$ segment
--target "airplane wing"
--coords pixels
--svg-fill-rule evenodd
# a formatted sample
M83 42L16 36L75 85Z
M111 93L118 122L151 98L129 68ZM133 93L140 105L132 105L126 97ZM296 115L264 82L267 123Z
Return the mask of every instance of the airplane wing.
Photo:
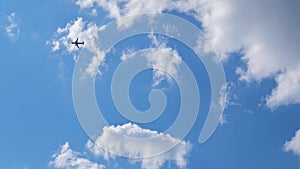
M81 48L79 46L79 44L84 44L84 42L78 42L78 37L75 42L72 42L73 45L74 43L77 48Z

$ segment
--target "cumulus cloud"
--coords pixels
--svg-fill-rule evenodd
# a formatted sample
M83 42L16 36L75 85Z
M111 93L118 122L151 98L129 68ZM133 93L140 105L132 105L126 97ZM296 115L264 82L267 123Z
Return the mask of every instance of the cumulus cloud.
M234 0L224 1L213 1L205 2L200 9L199 19L202 23L205 31L214 46L223 58L227 58L229 53L242 49L243 53L242 60L246 63L247 67L245 70L237 69L237 72L241 75L241 79L248 82L253 80L260 81L266 78L275 78L278 86L272 91L271 95L266 98L268 108L275 108L281 105L286 105L294 103L300 103L300 96L295 94L300 87L300 76L296 76L300 73L299 65L300 63L299 54L300 50L297 46L300 42L300 35L297 30L297 27L300 26L300 21L293 17L300 14L299 10L300 6L299 1L291 1L291 3L285 3L281 1L238 1Z
M80 153L75 151L71 149L69 144L67 141L65 144L61 146L57 153L56 153L52 156L52 160L49 162L49 166L59 169L104 169L105 167L104 165L93 162L92 162L86 158L80 157L81 155Z
M72 150L68 142L61 146L57 152L53 154L49 166L54 168L61 169L104 169L105 165L89 160L88 156L92 155L97 159L102 158L108 162L112 158L116 164L119 157L115 154L136 158L127 158L131 164L140 163L142 169L159 169L166 163L174 162L177 167L181 168L185 168L187 164L187 157L192 147L190 143L186 141L182 141L169 135L148 129L144 129L135 124L127 123L127 124L115 126L104 126L102 135L97 138L96 144L89 140L87 142L85 146L85 151L82 153ZM174 148L166 152L163 152L156 156L152 157L156 152L165 150L168 145L178 143ZM148 138L150 137L155 137L155 139L150 141L140 142L128 138ZM99 145L105 146L105 149L101 148ZM110 153L112 152L117 154Z
M82 46L91 52L92 52L94 56L93 56L90 64L86 70L86 73L92 76L94 76L99 73L101 73L98 68L104 63L105 59L105 51L100 50L99 47L99 38L98 34L100 30L101 31L105 29L105 27L103 26L99 26L92 22L87 22L82 19L84 18L78 17L77 19L66 24L67 25L63 28L59 27L51 40L47 42L48 44L52 45L52 50L53 52L57 51L61 49L66 49L67 52L71 53L77 50L78 50L76 46L71 43L73 41L77 38L81 41L87 42Z
M172 84L172 77L177 77L179 72L179 66L182 62L181 56L179 55L177 51L167 46L164 40L158 39L152 32L149 36L149 37L152 41L152 46L146 49L142 49L142 55L147 59L148 65L154 69L153 72L153 85L154 87L160 84L163 80L167 80L169 82L168 83ZM136 51L133 49L127 49L129 50L123 52L121 59L122 61L126 61L126 59L131 58Z
M133 163L140 162L142 168L147 169L157 169L163 166L165 162L170 162L174 161L176 165L180 168L186 167L187 162L186 158L191 148L191 144L185 141L181 141L167 134L160 133L148 129L144 129L135 124L127 123L127 124L116 126L110 126L104 127L102 135L98 137L95 144L89 141L86 145L86 148L95 155L104 157L105 159L114 158L116 157L113 154L106 152L97 145L104 145L109 151L126 156L137 157L131 160ZM168 144L169 145L177 142L180 142L177 146L165 153L150 158L150 156L159 150L164 150ZM140 144L142 143L128 138L141 138L156 137L153 141L146 141L145 144Z
M272 108L276 108L280 105L287 105L293 103L300 103L300 96L299 98L300 90L300 63L297 68L293 69L293 68L287 70L276 76L277 87L273 90L271 95L267 97L267 106Z
M242 49L243 53L242 60L246 63L247 67L245 70L239 69L236 71L241 75L241 79L249 82L253 80L260 81L266 78L276 78L277 86L267 98L267 106L270 108L275 108L281 105L285 105L295 103L300 103L300 96L293 93L300 88L300 76L294 76L300 73L298 68L300 63L299 54L300 50L297 46L300 42L300 35L296 28L300 25L300 21L294 17L300 15L299 10L300 6L299 1L291 1L289 4L282 1L241 1L231 0L229 1L211 1L206 4L210 4L203 8L200 18L207 34L215 47L224 57L228 57L228 53Z
M174 50L171 48L166 46L166 44L158 40L152 33L149 36L153 44L155 46L144 51L145 56L147 59L149 65L154 68L153 83L154 81L153 86L158 86L161 81L166 79L170 84L172 81L171 77L173 77L178 76L179 66L182 62L181 58L176 50ZM166 72L161 71L161 70L165 70Z
M161 81L166 79L168 82L172 82L172 81L171 77L178 76L178 70L179 65L181 62L181 58L176 50L171 49L173 48L165 47L161 47L163 46L156 48L151 48L147 50L144 51L146 57L149 65L154 68L153 83L154 81L153 85L155 86L159 85ZM161 71L161 70L165 70L166 72Z
M300 156L300 130L299 130L294 134L296 135L292 138L290 139L292 140L286 141L286 142L283 147L283 150L286 152L292 152L296 155Z
M118 26L126 28L132 25L134 21L137 17L132 16L132 17L125 19L120 19L122 16L127 15L132 15L140 13L151 12L160 12L165 9L165 8L168 4L166 3L171 1L164 0L160 1L154 0L155 1L135 0L121 0L117 1L103 0L87 0L89 1L81 0L77 0L76 3L80 8L84 9L86 8L94 10L96 6L100 7L104 10L108 12L108 17L111 18L117 19Z
M18 23L17 20L16 12L14 12L10 14L7 18L7 22L8 22L5 26L5 30L7 35L10 39L15 40L17 39L20 33L20 28Z
M224 1L214 0L179 0L175 1L169 0L152 0L151 2L144 0L121 0L117 1L101 0L88 0L90 1L77 0L76 4L83 8L96 9L94 8L99 7L108 12L108 17L117 19L120 25L124 24L128 27L132 24L135 17L131 17L132 21L122 21L120 17L139 13L152 12L162 12L175 10L192 16L202 23L203 29L220 56L219 60L225 60L229 57L231 52L242 51L243 56L242 59L247 66L246 69L238 68L237 73L241 76L241 80L249 81L260 81L269 78L275 78L277 83L277 88L267 97L267 106L270 108L275 108L279 106L300 102L300 95L295 95L293 89L288 90L282 86L293 85L294 88L300 88L300 76L294 76L294 74L298 74L300 61L299 53L300 35L298 29L300 25L300 20L296 17L300 15L300 4L298 0L292 0L288 3L278 0L269 0L265 1L255 0L228 0ZM203 48L208 45L203 44Z

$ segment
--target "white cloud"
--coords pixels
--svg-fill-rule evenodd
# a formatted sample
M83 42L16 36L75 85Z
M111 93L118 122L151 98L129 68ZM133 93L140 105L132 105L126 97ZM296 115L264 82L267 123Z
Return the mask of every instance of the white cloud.
M99 0L93 0L85 1L79 0L75 3L82 8L91 8L100 7L109 13L109 17L117 19L120 25L125 24L125 27L130 26L134 20L126 21L119 20L121 16L129 15L148 12L160 12L174 10L185 13L194 17L201 22L205 32L220 55L220 60L225 60L231 52L243 50L243 55L242 59L248 67L244 70L240 68L236 71L241 75L241 79L247 81L260 81L266 78L275 78L278 86L271 95L267 97L267 106L271 108L275 108L281 105L285 105L295 103L300 103L300 95L294 95L293 90L287 92L281 86L292 85L296 88L300 89L300 76L293 76L292 74L298 74L300 70L298 69L300 62L299 52L300 36L298 29L300 26L300 20L296 17L300 15L300 4L298 0L294 0L287 2L279 0L268 0L264 1L256 0L227 0L223 1L215 0L179 0L175 1L167 0L154 0L150 1L144 0L121 0L117 1ZM298 83L293 83L295 79ZM135 20L135 17L130 18Z
M224 84L221 89L220 94L219 101L218 104L220 105L216 107L218 107L222 110L224 110L229 106L236 106L240 104L236 102L236 97L232 91L233 87L234 89L234 85L235 84L227 82L229 83ZM220 116L220 125L223 125L228 123L227 117L229 116L225 114L224 114L226 112L223 112L223 114Z
M7 18L8 23L5 26L5 30L7 34L7 35L10 39L15 40L17 39L20 33L20 28L16 18L16 12L14 12L10 14Z
M241 79L248 81L254 80L260 81L266 78L271 78L275 77L278 87L274 89L271 95L267 97L267 106L270 108L275 108L281 105L286 105L294 103L300 103L300 95L295 94L300 87L300 76L294 76L300 73L299 65L300 61L299 54L300 50L297 46L300 42L300 36L297 29L300 25L300 21L295 16L300 15L300 6L299 1L292 1L288 3L281 1L241 1L232 0L228 1L209 1L207 6L202 9L203 13L201 14L200 19L203 23L206 32L211 39L216 49L226 57L228 53L243 48L244 55L242 59L247 64L247 69L242 72L240 68L238 71L241 75Z
M116 155L104 150L102 147L95 145L95 143L90 140L89 139L85 146L86 150L93 154L94 156L98 157L102 157L107 161L109 161L111 159L116 159Z
M224 109L228 106L230 102L229 101L230 88L231 88L229 84L224 84L221 89L220 93L219 104L221 105L222 109Z
M137 157L136 159L131 159L131 163L140 162L142 168L147 169L156 169L162 167L164 163L174 161L177 166L181 168L186 167L187 161L186 157L191 149L191 145L189 142L181 141L167 134L159 133L155 131L144 129L134 124L129 123L121 126L112 126L104 127L102 135L97 138L96 143L99 145L104 145L106 149L112 152L126 156ZM102 156L106 159L115 158L115 155L105 152L95 144L89 141L85 147L96 156ZM154 157L148 158L158 150L164 150L166 145L173 144L180 141L178 145L169 151ZM128 137L139 138L143 138L154 137L157 136L161 136L156 139L149 142L148 141L143 144L140 142L131 139L130 142Z
M229 97L230 91L230 86L228 84L224 84L226 85L223 85L221 90L220 93L219 104L222 110L225 110L223 109L227 108L228 105L230 105ZM220 117L220 125L227 124L228 122L226 118L226 115L222 114Z
M67 141L59 150L59 151L52 156L52 160L49 162L49 166L59 169L104 169L105 167L104 165L93 162L92 162L86 158L80 157L81 155L80 153L75 151L71 149L69 144Z
M177 77L179 72L179 66L182 62L181 57L176 50L171 49L173 48L168 47L164 41L159 39L155 36L154 37L153 33L149 35L149 37L152 41L152 47L145 49L142 50L142 55L147 59L148 65L154 69L153 72L153 86L156 86L160 84L163 80L167 80L171 85L172 81L172 77ZM128 51L124 51L121 57L121 60L124 61L129 58L131 58L134 53L136 52L135 50L131 48L126 50Z
M267 98L267 106L270 107L275 108L279 106L280 105L287 105L293 103L300 103L300 96L299 98L300 90L300 63L299 65L296 69L291 68L280 74L275 78L277 83L277 88L273 89L272 94L268 97Z
M144 51L145 56L147 59L149 65L154 68L153 85L154 86L155 86L159 85L161 81L166 79L170 84L172 81L171 77L175 77L178 76L179 66L182 62L181 58L176 50L174 50L170 47L166 47L166 44L157 39L152 33L149 37L152 41L154 47L148 49ZM161 70L165 70L166 72L161 71Z
M106 150L109 150L120 155L135 157L137 158L127 158L130 164L140 163L142 169L159 169L166 163L174 162L177 167L181 168L185 168L187 164L187 157L192 147L189 142L179 140L167 134L159 133L156 131L142 128L134 124L129 123L119 126L104 126L102 135L97 138L96 143L99 145L105 145L105 150L92 142L89 139L85 147L85 151L82 153L72 150L68 142L61 146L57 152L53 154L49 166L53 168L62 169L102 169L106 168L105 165L89 160L88 156L93 155L97 159L103 158L107 163L112 158L117 165L118 156ZM167 145L178 143L173 149L153 157L149 157L159 150L165 150ZM134 138L144 138L155 137L155 139L150 142L147 141L143 143L129 139L129 137Z
M95 0L77 0L76 3L78 5L82 8L90 8L94 6Z
M172 77L178 76L178 72L179 66L182 61L181 58L176 50L174 50L171 48L163 46L161 46L157 48L151 48L147 50L144 51L146 57L149 65L154 68L153 85L155 86L159 85L161 81L166 79L169 83L172 82L171 76ZM161 70L165 70L166 72L161 71Z
M86 8L94 8L91 10L94 10L96 5L100 7L104 10L108 12L108 16L111 18L117 19L118 26L121 27L128 27L132 25L134 21L134 20L138 18L133 16L132 17L124 19L125 18L121 19L119 18L126 15L131 15L148 12L162 12L171 0L159 0L161 1L155 0L150 1L142 0L121 0L117 1L103 0L90 0L86 1L82 0L77 0L76 3L79 7L83 9Z
M86 73L89 75L94 76L100 72L98 68L104 63L105 59L105 52L99 49L99 38L98 34L100 30L101 31L105 29L105 27L103 26L99 26L92 22L89 23L83 20L82 18L78 17L77 19L66 24L66 26L62 28L59 27L56 32L53 38L49 41L47 43L52 45L52 52L57 51L61 49L61 48L65 48L67 51L71 53L77 50L78 50L76 46L71 43L73 41L77 38L81 41L85 42L84 46L82 46L94 54L94 56L92 59L90 64L86 70Z
M228 124L227 115L226 114L222 114L220 117L219 122L221 126L225 124Z
M286 142L283 147L283 150L286 152L290 152L290 151L294 153L296 155L300 156L300 130L299 130L294 134L296 135L292 138L290 139L292 140L286 141Z

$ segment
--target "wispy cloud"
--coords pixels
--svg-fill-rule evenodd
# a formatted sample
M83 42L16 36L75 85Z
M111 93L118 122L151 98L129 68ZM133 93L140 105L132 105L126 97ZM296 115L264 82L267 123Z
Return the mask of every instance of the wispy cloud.
M5 26L5 30L7 35L10 39L14 41L17 40L20 34L20 29L19 24L17 20L16 12L14 12L10 14L7 18L7 24Z
M220 92L219 102L220 108L222 108L224 110L229 106L234 106L239 105L235 100L235 96L232 90L232 89L234 86L234 84L232 83L227 83L223 85ZM223 113L220 117L220 125L223 125L228 123L228 121L227 119L228 115Z

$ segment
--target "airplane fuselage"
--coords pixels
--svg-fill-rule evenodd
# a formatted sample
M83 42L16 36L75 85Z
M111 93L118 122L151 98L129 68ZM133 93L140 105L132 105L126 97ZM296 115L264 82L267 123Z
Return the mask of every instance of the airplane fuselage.
M75 44L76 47L77 45L78 49L80 44L83 45L84 45L84 42L78 42L78 37L75 42L72 42L72 44Z

